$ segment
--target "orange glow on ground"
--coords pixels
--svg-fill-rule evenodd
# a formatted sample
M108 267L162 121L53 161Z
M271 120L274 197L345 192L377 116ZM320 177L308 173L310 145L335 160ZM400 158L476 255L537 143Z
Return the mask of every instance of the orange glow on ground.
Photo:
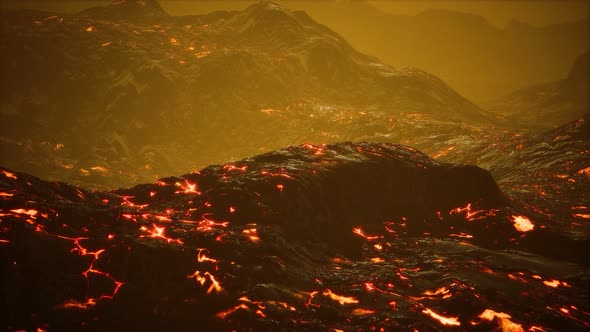
M439 314L435 312L428 308L425 309L421 312L427 315L428 315L438 321L443 325L452 326L459 326L461 325L459 321L458 322L458 317L446 317Z
M242 231L243 234L249 238L252 242L256 243L260 241L257 230L256 228L249 228L251 229L246 229Z
M375 240L383 238L383 236L369 236L365 234L363 230L359 227L353 229L353 233L359 236L364 238L369 241Z
M472 203L468 203L465 207L458 207L449 211L449 215L455 214L459 214L464 213L465 217L468 221L472 221L495 215L498 210L476 210L472 208Z
M553 279L555 280L546 281L548 280L543 281L543 285L544 284L549 287L556 288L560 286L567 287L571 287L568 283Z
M207 262L216 263L219 261L208 256L204 253L207 252L207 249L201 248L198 249L197 257L197 261L201 263L203 262Z
M200 271L196 271L192 274L187 276L188 280L193 278L199 283L203 286L204 286L207 281L208 280L209 280L211 284L207 290L207 294L209 294L214 291L218 292L218 293L222 291L221 283L210 273L208 272L201 273Z
M240 304L235 307L228 309L228 310L217 313L216 316L221 319L224 319L229 315L241 309L246 310L250 309L249 308L246 304L242 303L243 304Z
M3 175L8 178L17 179L17 176L13 173L9 172L5 170L2 170Z
M38 211L34 209L24 210L26 209L14 209L9 211L19 214L24 214L29 216L30 218L35 219L38 213Z
M352 297L348 297L340 295L333 293L330 289L326 289L322 294L322 295L326 296L342 305L349 304L357 304L358 300L356 298Z
M359 308L357 308L352 310L351 315L355 316L370 315L374 314L375 312L374 310Z
M84 309L88 309L95 306L96 304L95 299L91 298L84 301L86 302L81 302L73 299L65 302L61 305L61 307L66 309L71 308Z
M532 231L535 227L535 226L529 218L525 216L517 215L516 216L512 216L512 220L516 229L521 232L527 232Z
M175 193L190 194L195 194L199 195L201 194L198 190L198 188L197 183L192 183L185 179L183 184L181 181L174 184L182 190L175 191Z
M478 316L482 320L492 321L497 318L499 326L501 331L512 332L524 332L524 330L520 324L515 323L510 320L511 316L505 313L501 312L497 312L491 309L487 309ZM477 323L472 323L473 325L477 325Z
M153 224L152 225L153 230L149 230L146 226L141 226L140 229L141 231L149 233L149 235L142 235L139 237L145 237L147 236L151 238L157 238L162 239L169 243L175 242L179 244L183 244L183 241L179 239L175 239L169 238L164 235L165 233L165 227L158 227L157 225Z

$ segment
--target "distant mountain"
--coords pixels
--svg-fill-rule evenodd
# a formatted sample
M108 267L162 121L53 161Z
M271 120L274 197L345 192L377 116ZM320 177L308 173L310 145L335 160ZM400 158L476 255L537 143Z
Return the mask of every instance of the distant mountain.
M110 5L90 8L81 12L81 15L95 18L114 19L124 19L128 20L147 19L147 20L160 19L168 15L162 8L157 0L113 0Z
M217 12L202 16L171 17L165 14L156 2L116 1L110 5L85 11L79 15L63 16L39 12L17 12L5 16L2 30L4 60L0 65L4 77L0 113L0 146L10 162L6 166L45 176L55 168L59 174L70 173L69 181L82 177L94 183L105 174L124 181L152 180L156 175L186 172L190 168L241 157L302 142L326 143L363 137L377 129L345 132L342 128L354 117L370 113L388 114L390 123L404 114L417 114L455 123L489 123L489 116L438 78L418 69L396 69L357 51L340 36L302 12L292 12L268 1L255 4L243 11ZM124 175L120 171L140 168L141 174Z
M469 99L481 103L497 98L516 90L530 85L559 79L577 56L588 50L590 45L589 21L585 20L542 27L536 27L514 20L502 28L493 25L479 15L442 10L428 10L413 16L388 13L379 10L366 1L322 1L311 3L306 2L298 7L305 8L308 13L340 34L356 48L365 53L377 56L386 64L415 66L440 77Z
M586 53L576 59L566 78L556 81L524 88L492 102L488 105L488 109L522 125L533 127L556 127L578 118L590 110L589 100L590 96L590 54Z

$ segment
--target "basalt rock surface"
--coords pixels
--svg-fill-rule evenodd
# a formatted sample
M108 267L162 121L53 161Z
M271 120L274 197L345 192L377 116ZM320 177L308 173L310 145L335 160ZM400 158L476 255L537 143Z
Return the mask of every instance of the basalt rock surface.
M251 329L342 330L366 328L438 330L445 328L484 330L513 327L516 332L536 328L583 329L588 327L587 305L590 274L580 254L554 259L541 249L547 242L572 247L584 245L542 228L522 214L502 194L488 172L476 167L440 163L413 149L398 145L371 143L342 143L322 146L306 145L292 147L227 164L210 166L198 172L111 192L90 191L62 183L47 182L23 173L0 168L0 228L2 318L9 330L40 329L52 331L77 330L244 330Z

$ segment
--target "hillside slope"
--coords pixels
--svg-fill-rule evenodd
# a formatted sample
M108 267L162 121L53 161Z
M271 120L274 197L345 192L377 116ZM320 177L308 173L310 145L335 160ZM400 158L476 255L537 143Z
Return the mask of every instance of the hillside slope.
M315 143L333 143L333 138L318 138L310 127L324 125L313 118L324 113L344 110L352 116L375 112L403 118L404 114L418 114L453 123L490 123L489 116L434 76L417 69L395 69L355 50L340 36L301 12L293 12L269 2L255 4L243 11L217 12L202 16L172 17L162 12L158 6L142 7L131 2L116 1L113 5L85 11L79 15L66 16L30 11L14 12L4 18L2 51L5 60L0 65L4 78L0 96L0 145L9 167L56 179L97 183L107 175L116 183L135 183L152 180L159 175L185 172L192 168L229 160L305 141ZM290 115L286 121L268 116L278 110ZM289 110L302 111L294 115Z

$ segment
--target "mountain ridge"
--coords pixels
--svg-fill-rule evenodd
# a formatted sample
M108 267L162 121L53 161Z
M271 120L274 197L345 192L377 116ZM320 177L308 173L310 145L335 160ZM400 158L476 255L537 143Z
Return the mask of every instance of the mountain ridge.
M575 57L588 50L590 32L588 19L539 27L527 25L496 27L477 14L453 13L447 10L433 10L428 12L431 16L442 17L451 24L439 24L430 21L421 13L414 15L395 14L382 11L366 2L350 2L337 4L326 1L313 6L308 5L310 15L326 24L339 33L362 52L378 56L384 63L405 66L412 65L439 76L464 95L478 104L484 104L488 101L533 84L559 79L570 66ZM451 17L467 18L453 21ZM461 61L447 61L447 59L461 59ZM515 48L522 51L514 53ZM446 19L444 13L450 13Z
M486 109L504 116L521 125L546 128L551 127L559 127L565 123L576 119L588 112L590 106L588 92L590 88L590 53L586 52L575 59L570 69L561 80L533 85L513 92L488 104Z
M130 163L147 174L178 173L169 165L180 165L185 171L194 160L182 157L186 153L201 155L200 165L227 160L300 142L329 143L338 139L353 140L360 136L351 129L345 138L338 130L328 136L321 136L326 130L310 130L325 124L317 119L329 112L348 114L345 119L372 112L394 115L418 114L454 122L493 123L494 117L467 100L437 77L417 69L396 69L357 51L339 35L304 14L263 4L255 4L244 11L216 12L207 15L182 17L166 16L154 21L123 20L117 12L98 19L82 15L8 16L4 30L7 61L0 65L10 83L0 93L2 104L2 136L0 142L14 164L9 167L37 172L74 170L77 178L105 174L91 171L94 166L111 170L113 164ZM27 147L14 142L30 141L41 160L27 158ZM156 164L165 165L166 170L146 170ZM49 42L53 34L61 34L56 44ZM263 133L252 130L257 125L265 126ZM188 146L190 151L177 151L179 146ZM236 148L245 140L248 149ZM278 29L268 29L269 22L277 25ZM281 110L270 115L264 110ZM49 146L66 146L64 150Z

